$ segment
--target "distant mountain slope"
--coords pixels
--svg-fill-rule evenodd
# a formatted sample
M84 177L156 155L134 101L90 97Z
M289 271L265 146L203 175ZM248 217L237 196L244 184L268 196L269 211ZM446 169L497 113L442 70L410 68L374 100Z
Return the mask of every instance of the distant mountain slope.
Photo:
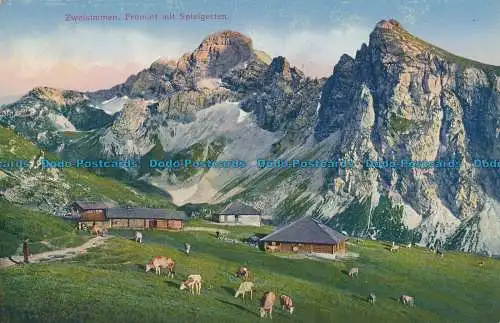
M17 102L0 107L0 123L5 126L8 126L22 134L27 138L38 143L41 147L52 150L62 149L66 141L64 133L66 132L89 131L103 127L112 123L113 117L98 109L91 103L86 95L78 92L54 89L46 87L39 87L32 90Z
M191 53L184 54L177 62L159 60L124 83L107 90L73 94L73 98L83 98L86 107L78 127L89 132L57 132L48 120L24 129L20 119L13 118L19 102L0 110L0 119L40 145L56 150L61 158L134 158L140 160L140 167L126 172L134 180L142 179L171 194L175 203L226 203L232 199L239 198L273 215L276 222L286 222L305 214L312 214L351 234L403 242L411 241L470 251L500 254L500 174L497 168L481 168L474 164L475 159L500 161L500 68L465 59L447 52L412 35L395 20L383 20L376 25L367 44L363 44L354 57L343 54L329 79L310 79L283 57L270 58L253 47L251 39L237 32L225 31L210 35ZM250 166L242 169L153 169L148 166L151 159L247 160ZM353 161L347 168L341 164L328 168L259 168L254 163L259 158L273 159L332 160ZM444 167L420 170L406 168L366 167L365 161L442 160L457 162L455 168ZM54 89L49 98L24 108L48 116L44 107L61 97ZM111 116L102 111L109 102L121 102L112 109L119 112ZM90 120L96 115L104 123L90 129L85 120ZM77 111L72 102L56 105L62 111ZM42 136L44 127L50 127L52 136ZM76 117L59 112L64 118Z
M171 208L172 206L165 197L158 194L146 193L128 186L119 181L100 177L84 169L65 168L67 169L41 168L40 159L56 160L57 156L52 153L45 153L30 142L16 134L12 130L0 127L0 160L4 162L15 160L28 160L30 164L29 168L4 168L0 170L0 193L3 198L11 203L37 209L49 213L59 215L64 214L64 207L75 199L104 200L113 201L121 205L158 207Z

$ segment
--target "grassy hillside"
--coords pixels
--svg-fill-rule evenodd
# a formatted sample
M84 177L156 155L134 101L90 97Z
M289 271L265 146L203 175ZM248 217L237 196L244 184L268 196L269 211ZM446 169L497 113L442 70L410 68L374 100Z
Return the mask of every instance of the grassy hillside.
M292 259L266 254L257 249L214 239L213 233L197 232L164 233L145 232L145 244L139 245L129 240L131 233L122 231L103 246L77 258L58 263L29 265L0 271L0 312L4 322L193 322L258 322L258 298L267 290L290 295L296 303L296 312L291 316L276 306L272 322L279 322L441 322L498 322L500 310L496 305L500 295L500 262L488 259L485 268L478 268L479 258L464 254L450 253L441 258L420 249L403 250L393 255L378 242L367 242L362 246L348 246L351 251L359 252L361 258L347 263ZM232 275L239 265L247 265L252 273L257 292L253 300L234 299L234 290L240 282ZM176 277L172 279L144 272L144 265L151 256L168 255L177 260ZM200 273L204 280L202 295L194 296L179 290L179 281L191 273ZM414 295L416 303L415 308L406 307L395 300L402 293ZM361 267L359 277L351 280L342 272L354 265ZM263 229L237 228L237 236L251 235ZM377 294L377 303L373 306L366 302L366 297L372 290ZM192 245L192 254L186 257L181 250L185 241Z
M139 185L133 188L120 181L99 176L85 169L67 168L61 170L56 177L49 170L35 169L27 171L23 176L33 178L23 192L27 199L43 199L49 196L66 196L68 200L81 199L101 199L105 198L113 200L122 205L135 205L153 207L170 208L174 207L163 194L140 191ZM17 160L21 159L30 160L43 154L48 160L57 160L58 158L55 154L43 152L32 143L13 132L11 129L0 127L0 160ZM0 188L7 188L13 185L21 185L19 181L22 176L10 170L6 170L11 176L0 175ZM59 202L63 198L56 198L54 202Z
M0 257L5 257L14 255L18 255L22 253L22 243L25 236L29 237L29 249L31 253L37 253L46 251L57 248L80 245L89 237L73 233L71 225L59 218L13 205L4 200L0 199ZM49 244L43 244L39 241L47 241Z

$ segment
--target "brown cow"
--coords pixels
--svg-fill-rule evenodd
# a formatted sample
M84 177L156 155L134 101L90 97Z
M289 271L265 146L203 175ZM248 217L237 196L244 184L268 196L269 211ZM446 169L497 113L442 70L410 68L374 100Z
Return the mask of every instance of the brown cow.
M294 308L293 302L291 298L289 296L285 295L281 295L280 298L280 302L283 310L287 310L290 314L293 314Z
M249 276L249 272L247 267L240 267L238 271L235 274L235 276L239 278L243 278L246 282L248 280Z
M272 313L273 307L276 301L276 296L274 292L268 291L270 292L266 292L260 300L260 317L264 317L267 313L272 320Z
M94 225L91 230L91 235L92 235L96 234L94 235L98 236L102 234L102 228L98 227L100 226Z
M279 250L279 246L268 245L267 247L266 245L266 250L272 252L278 252Z
M153 258L152 258L146 266L145 272L146 271L147 272L154 268L157 275L161 275L160 268L167 268L168 270L168 276L166 277L174 277L175 262L173 259L161 256L157 256Z

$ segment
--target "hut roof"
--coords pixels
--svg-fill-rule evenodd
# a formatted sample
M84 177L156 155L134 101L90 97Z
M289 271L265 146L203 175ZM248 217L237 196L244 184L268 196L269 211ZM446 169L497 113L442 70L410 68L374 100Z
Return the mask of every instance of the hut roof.
M181 211L157 209L149 208L109 208L106 213L106 217L112 219L156 219L179 220L186 220L187 218L185 212Z
M111 206L106 203L101 201L94 202L90 201L75 201L74 203L82 209L85 210L102 210L106 209L110 207Z
M317 220L307 216L299 219L275 231L260 240L263 241L271 241L280 242L299 243L322 244L338 244L338 243L346 240L346 237L338 232Z
M219 213L221 215L261 215L261 212L252 207L247 205L243 203L239 200L235 201L230 204Z

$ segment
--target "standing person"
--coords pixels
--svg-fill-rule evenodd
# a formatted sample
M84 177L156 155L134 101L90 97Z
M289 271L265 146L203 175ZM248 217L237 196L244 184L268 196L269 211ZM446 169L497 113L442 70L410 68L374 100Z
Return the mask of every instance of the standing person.
M189 246L191 245L187 243L183 244L185 245L185 250L187 255L189 255L191 246Z
M26 236L23 243L23 251L24 259L24 263L28 263L29 261L29 256L28 243L28 239Z

